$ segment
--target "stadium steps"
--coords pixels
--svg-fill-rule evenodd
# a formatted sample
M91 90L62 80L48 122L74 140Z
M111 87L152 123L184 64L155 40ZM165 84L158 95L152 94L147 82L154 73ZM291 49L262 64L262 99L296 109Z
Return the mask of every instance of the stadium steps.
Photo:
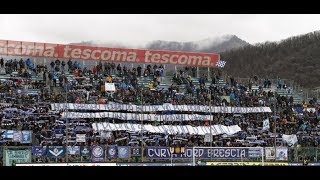
M226 82L222 79L218 79L216 83L218 86L225 86L226 84Z
M276 91L279 95L288 97L293 96L293 103L296 104L302 104L303 100L303 99L299 94L294 92L291 90L290 94L287 89L276 89Z

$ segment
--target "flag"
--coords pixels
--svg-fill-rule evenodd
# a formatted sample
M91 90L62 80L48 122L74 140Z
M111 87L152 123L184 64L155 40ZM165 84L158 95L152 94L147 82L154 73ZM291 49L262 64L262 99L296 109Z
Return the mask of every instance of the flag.
M263 129L261 130L269 130L270 126L269 125L269 119L265 119L263 122Z
M21 131L14 131L13 134L13 142L21 142L22 138L22 136Z
M218 62L217 60L216 66L219 67L223 68L225 66L226 62L227 61L223 61L219 60Z
M130 150L129 152L129 146L118 146L118 158L125 159L129 158L129 154Z
M295 134L289 135L287 135L283 134L282 137L283 141L287 143L289 147L291 147L297 145L298 140L296 135Z
M14 131L12 130L4 130L1 135L2 135L2 138L7 139L13 139L14 137Z

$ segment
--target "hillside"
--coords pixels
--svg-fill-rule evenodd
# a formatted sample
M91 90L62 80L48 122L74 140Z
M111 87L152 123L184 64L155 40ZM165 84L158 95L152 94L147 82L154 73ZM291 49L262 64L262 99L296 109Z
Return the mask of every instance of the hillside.
M303 35L291 37L279 42L268 42L260 44L244 46L235 50L227 51L221 54L221 59L228 61L226 65L225 70L230 74L237 77L249 77L255 75L262 77L276 78L280 77L294 80L304 87L311 88L320 86L320 79L319 81L320 73L320 31L313 32Z
M145 45L141 45L138 47L118 42L106 42L100 43L92 41L84 41L77 43L69 43L72 45L84 45L95 46L95 45L108 47L121 48L139 48L161 50L180 51L195 52L218 53L233 49L238 49L236 48L242 47L249 44L241 39L234 35L226 35L213 38L208 38L203 40L191 42L186 42L166 41L158 40L146 43Z
M242 47L250 44L233 35L224 35L226 36L222 36L213 38L209 38L204 40L192 42L183 42L167 41L163 41L159 40L148 43L146 46L147 49L165 50L176 51L196 52L217 53L223 52L228 50L235 49Z

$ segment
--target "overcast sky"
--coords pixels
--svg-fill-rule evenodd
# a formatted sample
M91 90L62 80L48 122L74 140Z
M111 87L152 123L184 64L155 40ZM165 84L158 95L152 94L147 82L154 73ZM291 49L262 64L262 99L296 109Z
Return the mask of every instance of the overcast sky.
M41 15L2 15L0 17L0 39L9 40L61 43L68 43L92 40L102 42L118 42L131 45L136 44L140 45L153 40L182 41L196 41L208 38L229 34L236 35L240 38L252 44L267 41L277 41L292 36L320 30L320 15L256 15L252 14L248 15L199 15L195 14L185 15L146 15L130 14L120 15Z

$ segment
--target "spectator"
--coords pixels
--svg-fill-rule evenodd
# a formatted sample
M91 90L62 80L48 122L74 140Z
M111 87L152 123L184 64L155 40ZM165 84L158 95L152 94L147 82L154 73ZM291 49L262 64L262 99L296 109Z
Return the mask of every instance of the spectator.
M2 57L1 56L0 63L1 68L3 68L4 64L4 61Z

